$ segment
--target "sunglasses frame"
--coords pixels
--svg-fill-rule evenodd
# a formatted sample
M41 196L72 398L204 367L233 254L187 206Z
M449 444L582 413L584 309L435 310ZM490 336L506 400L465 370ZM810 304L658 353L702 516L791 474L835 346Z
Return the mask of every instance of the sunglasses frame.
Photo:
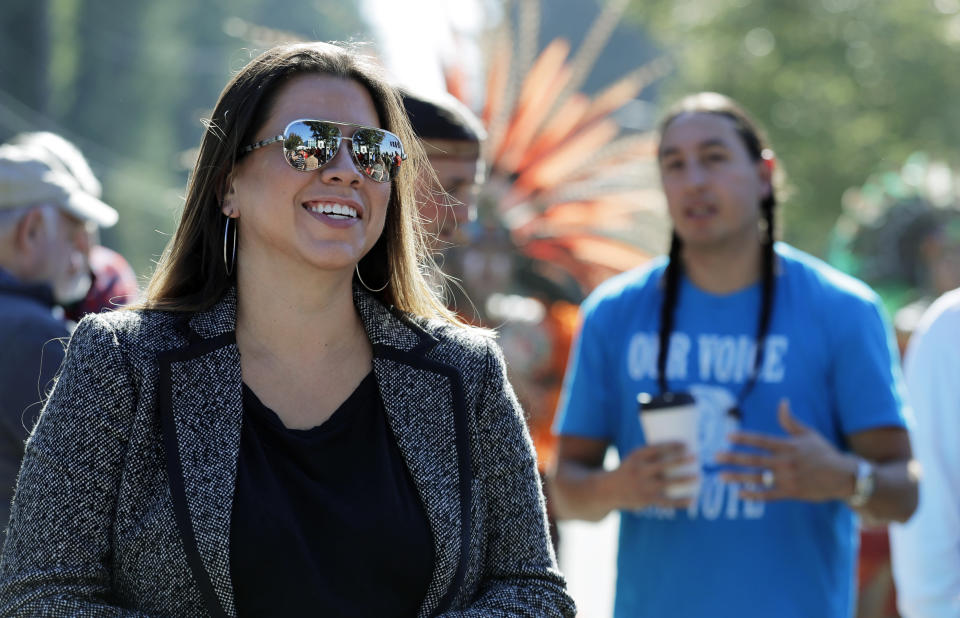
M254 143L241 149L241 154L246 154L255 150L277 142L282 142L287 138L291 127L299 123L322 123L330 125L353 127L357 129L367 129L382 132L396 139L400 146L401 161L406 160L407 156L401 140L395 133L380 128L357 124L316 119L301 118L292 121L285 126L283 133ZM350 141L349 151L356 168L367 178L375 182L388 183L392 181L392 177L385 180L378 180L364 171L364 167L355 154L354 148L353 137L344 136L342 131L338 132L335 154L326 162L311 170L303 170L296 167L284 153L284 159L290 167L298 171L307 173L319 170L326 166L339 153L343 140Z

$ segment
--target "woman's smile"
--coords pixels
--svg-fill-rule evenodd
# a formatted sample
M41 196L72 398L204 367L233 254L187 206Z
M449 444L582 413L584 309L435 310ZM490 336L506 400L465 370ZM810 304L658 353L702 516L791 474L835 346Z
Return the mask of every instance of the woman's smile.
M355 201L336 198L323 198L302 203L302 208L314 218L324 224L336 228L347 228L359 223L363 217L363 208Z

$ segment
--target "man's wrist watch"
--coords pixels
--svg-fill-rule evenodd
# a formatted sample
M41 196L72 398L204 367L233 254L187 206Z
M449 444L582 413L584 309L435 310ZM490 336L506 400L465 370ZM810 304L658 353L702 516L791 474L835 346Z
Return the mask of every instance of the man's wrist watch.
M873 494L875 489L875 473L874 466L869 462L859 457L857 464L857 468L854 491L847 501L849 505L855 508L861 508L867 503Z

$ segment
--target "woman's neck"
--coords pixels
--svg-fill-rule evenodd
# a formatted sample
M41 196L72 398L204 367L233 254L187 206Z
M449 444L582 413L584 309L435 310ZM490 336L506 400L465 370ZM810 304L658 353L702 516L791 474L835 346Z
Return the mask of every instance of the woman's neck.
M345 273L315 269L303 269L293 277L288 269L282 276L259 271L253 264L245 264L238 268L237 291L237 340L242 352L273 355L281 353L287 358L316 358L317 354L333 353L353 343L364 331L353 302L352 289L352 277Z

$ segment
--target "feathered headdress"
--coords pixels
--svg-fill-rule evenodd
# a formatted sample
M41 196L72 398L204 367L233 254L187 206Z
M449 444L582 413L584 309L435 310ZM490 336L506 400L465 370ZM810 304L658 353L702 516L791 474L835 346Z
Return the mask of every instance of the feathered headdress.
M643 88L670 69L667 60L661 58L628 73L593 98L579 91L627 6L627 0L613 0L604 7L572 60L568 42L555 38L539 54L535 54L539 20L539 1L519 0L516 34L507 18L487 38L487 68L481 118L489 133L485 156L489 177L480 194L481 214L505 227L518 251L533 260L563 269L587 292L613 274L632 268L664 250L669 228L657 178L655 137L649 133L624 133L612 115L639 94ZM465 99L460 72L452 67L447 70L449 91ZM503 14L512 15L510 2Z

